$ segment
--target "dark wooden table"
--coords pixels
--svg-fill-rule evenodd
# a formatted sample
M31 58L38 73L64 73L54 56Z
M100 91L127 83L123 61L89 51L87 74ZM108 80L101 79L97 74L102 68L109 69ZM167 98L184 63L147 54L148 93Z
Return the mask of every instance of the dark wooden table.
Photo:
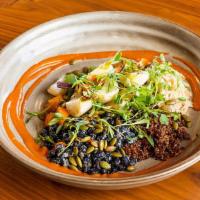
M29 170L22 166L17 162L2 149L0 147L0 200L35 200L48 199L48 200L67 199L100 200L98 199L109 200L122 199L127 200L131 199L144 200L192 200L200 200L200 162L181 173L167 180L148 186L133 189L117 191L97 191L78 189L53 182ZM102 10L120 10L146 13L168 19L184 26L196 33L200 35L200 0L99 0L97 1L93 0L0 0L0 49L4 47L7 43L28 29L38 24L58 17L75 13Z

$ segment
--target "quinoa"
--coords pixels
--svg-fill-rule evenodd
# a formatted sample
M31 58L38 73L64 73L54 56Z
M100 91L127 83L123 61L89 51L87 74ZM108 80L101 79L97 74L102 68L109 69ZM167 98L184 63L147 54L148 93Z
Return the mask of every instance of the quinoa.
M125 148L125 152L132 157L141 160L148 159L146 158L152 157L158 160L165 160L171 157L172 157L176 156L180 154L182 149L181 143L183 140L187 140L191 138L188 132L187 133L186 122L182 119L178 122L174 122L174 121L171 117L169 120L169 124L167 125L163 125L158 121L151 120L150 126L147 130L147 131L154 139L155 146L152 148L146 139L141 139L137 140L134 144L126 145ZM177 123L178 127L174 127L174 123Z

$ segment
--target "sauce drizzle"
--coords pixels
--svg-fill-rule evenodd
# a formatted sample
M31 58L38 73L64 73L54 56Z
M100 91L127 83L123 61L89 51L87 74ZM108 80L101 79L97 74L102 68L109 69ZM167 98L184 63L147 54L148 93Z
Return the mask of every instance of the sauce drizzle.
M59 172L72 174L76 175L87 176L92 176L80 172L76 172L72 170L60 166L54 163L49 162L44 155L46 151L44 147L37 145L32 137L29 133L25 125L24 120L25 106L28 99L32 93L35 88L55 69L63 67L64 64L70 63L71 60L77 60L92 59L105 58L112 57L116 52L99 52L97 53L88 53L74 54L62 55L46 59L33 66L26 71L19 80L12 92L8 96L3 105L2 116L3 120L3 124L8 136L15 146L28 157L37 162L51 169ZM183 74L191 86L193 94L193 109L200 111L200 101L198 101L200 94L200 88L199 84L200 78L200 72L198 68L193 65L182 60L183 59L175 58L186 64L190 68L192 72L188 70L184 69L177 65L172 64L174 68L178 71ZM123 56L128 58L137 60L142 58L146 58L150 61L152 61L154 57L159 55L161 52L151 51L122 51ZM101 178L110 177L132 176L136 174L132 173L116 173L109 175L92 175L93 177L97 177ZM10 126L10 121L13 125L22 138L27 148L24 147L15 137L13 131ZM32 81L34 82L32 84L24 94L24 88Z

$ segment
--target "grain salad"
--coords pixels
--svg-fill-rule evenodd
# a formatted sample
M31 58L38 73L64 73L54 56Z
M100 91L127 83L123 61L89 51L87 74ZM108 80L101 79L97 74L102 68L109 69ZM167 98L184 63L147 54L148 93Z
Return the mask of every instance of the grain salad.
M123 57L122 52L117 52L114 57L109 59L98 66L87 66L83 70L70 73L64 74L55 82L47 88L48 93L53 96L46 103L43 110L40 112L27 111L27 122L33 117L38 117L43 121L44 127L38 135L35 141L40 145L44 146L48 149L46 157L49 161L70 169L83 172L89 174L108 174L122 171L131 172L135 170L135 164L140 161L151 157L161 161L179 155L182 148L181 141L191 139L187 129L192 123L187 115L189 107L192 107L192 91L189 84L183 75L174 69L171 62L167 60L164 54L155 57L151 61L145 58L134 60Z

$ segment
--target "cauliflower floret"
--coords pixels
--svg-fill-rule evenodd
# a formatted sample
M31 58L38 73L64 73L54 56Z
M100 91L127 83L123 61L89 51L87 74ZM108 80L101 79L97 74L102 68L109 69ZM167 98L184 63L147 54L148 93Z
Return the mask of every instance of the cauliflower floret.
M126 77L122 77L121 82L127 87L134 85L141 86L145 84L149 79L149 73L146 71L142 71L138 72L135 72L127 74L127 76Z
M58 88L57 85L58 82L64 82L64 77L66 76L63 76L60 78L47 89L48 93L54 96L57 96L65 93L66 91L66 89Z
M95 92L94 97L94 98L103 103L107 103L113 100L116 95L118 94L119 90L117 84L116 84L109 90L108 91L109 86L107 85L110 83L106 82L102 88L102 89L99 90Z
M79 117L85 113L92 108L92 100L83 100L80 98L75 98L77 99L72 99L68 102L66 102L66 106L67 110L69 113L71 115L75 117Z

